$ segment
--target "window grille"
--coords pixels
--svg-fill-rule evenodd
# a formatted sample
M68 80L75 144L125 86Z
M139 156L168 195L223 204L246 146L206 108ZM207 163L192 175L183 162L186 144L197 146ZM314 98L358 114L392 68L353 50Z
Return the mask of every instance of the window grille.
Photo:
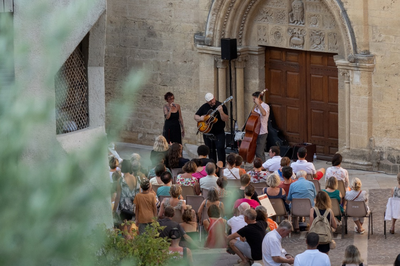
M79 46L78 46L56 74L55 83L56 107L56 130L57 134L61 134L75 131L89 127L88 95L88 87L86 65L83 54Z

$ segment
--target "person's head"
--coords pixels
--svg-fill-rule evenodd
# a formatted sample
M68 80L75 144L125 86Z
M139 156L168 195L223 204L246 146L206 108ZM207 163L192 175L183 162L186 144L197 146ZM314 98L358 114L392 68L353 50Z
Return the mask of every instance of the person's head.
M178 168L179 164L179 158L183 157L182 156L182 148L181 144L177 143L173 143L169 149L168 152L168 159L169 167L174 168Z
M258 169L262 167L262 163L263 163L262 159L257 157L256 159L255 157L253 164L254 168Z
M220 216L220 211L219 207L215 205L211 205L208 209L207 213L210 218L219 218Z
M150 184L149 180L145 179L141 182L140 186L143 191L146 191L150 189L151 188L151 184Z
M281 236L283 238L289 235L291 232L293 228L291 222L287 220L283 220L279 225L277 229L278 232Z
M172 218L174 216L175 210L172 206L169 206L165 208L164 212L164 216L170 218Z
M196 167L200 167L202 164L202 163L201 159L195 158L190 161L193 161L196 165Z
M156 176L160 177L166 170L166 168L164 164L158 164L155 168L155 172Z
M186 223L188 223L192 222L193 217L192 212L193 214L193 210L191 206L189 205L188 204L182 215L182 221Z
M168 150L169 146L165 137L161 135L160 135L156 137L153 147L153 150L156 151L160 152Z
M172 177L171 173L170 173L167 171L166 171L162 173L160 179L161 177L161 181L166 185L170 183L172 179Z
M351 188L356 191L360 191L361 189L362 184L360 179L356 177L354 179L353 177L351 184Z
M252 197L255 191L255 190L254 186L250 184L251 185L246 186L244 190L244 195L248 197Z
M235 154L229 154L226 159L227 160L227 164L232 167L235 166L236 157Z
M238 211L240 215L244 215L244 212L249 209L250 209L250 205L246 202L242 202L238 207Z
M220 176L217 181L217 184L219 188L223 189L227 186L228 182L226 177L224 176Z
M269 155L271 158L275 156L279 156L280 154L280 148L277 146L271 146L269 150Z
M172 103L174 100L174 94L170 92L167 92L164 96L165 101L169 102L167 103Z
M284 178L288 180L291 179L292 175L293 175L293 171L291 167L289 166L285 166L283 167L282 168L282 174Z
M251 177L247 174L244 174L240 176L240 180L241 186L247 186L250 182Z
M111 157L109 161L109 165L110 169L114 170L115 169L119 166L119 162L118 159L114 158L116 157Z
M174 229L173 227L169 233L169 237L171 240L171 242L176 242L174 241L178 242L181 238L182 236L180 231L176 226Z
M296 174L296 177L297 179L302 178L300 177L306 178L307 174L307 172L303 170L299 170Z
M177 198L181 195L182 191L182 189L180 185L174 184L172 186L171 184L170 192L169 192L171 196L171 197L176 198Z
M210 150L208 146L204 145L200 145L197 150L198 157L199 156L205 156L205 157L209 155Z
M208 104L212 107L216 104L216 100L213 94L212 93L208 93L205 95L205 99Z
M132 153L130 159L131 162L138 161L142 160L141 159L141 158L140 154L136 153Z
M264 206L260 205L256 207L255 210L257 214L256 220L259 221L259 220L266 221L267 221L268 215L267 210Z
M212 187L208 192L207 196L207 200L211 202L215 202L219 200L218 193L216 189L214 188L216 187Z
M247 223L251 222L255 222L256 220L257 214L255 210L251 208L249 209L247 209L244 213L245 220Z
M209 175L214 175L216 170L216 167L214 163L212 162L208 162L206 165L205 170L208 176Z
M319 235L313 232L309 232L307 235L306 242L307 246L309 249L313 249L317 248L319 241Z
M357 247L353 245L350 245L346 247L344 257L343 264L357 264L357 265L363 262L363 260L361 257L361 255ZM395 264L396 266L398 265L400 266L400 264ZM399 256L398 257L399 259ZM400 260L399 261L400 263Z
M316 198L315 206L319 209L324 210L330 209L331 207L331 200L329 196L326 192L321 190L317 193Z
M182 169L185 173L195 173L197 170L197 166L194 161L190 161L186 162Z
M291 161L289 157L282 157L282 158L280 163L281 167L290 166Z
M113 182L117 182L120 178L122 176L121 173L122 172L116 171L112 174L112 178Z
M272 174L268 176L266 184L272 188L278 187L279 186L281 182L280 177L276 174Z
M307 153L307 149L304 147L300 147L298 150L297 154L299 159L304 159L306 157Z
M394 266L400 266L400 253L396 258L395 263L394 261Z
M400 186L400 173L398 173L397 177L397 181Z
M260 98L260 96L261 92L257 91L257 92L252 93L253 102L255 102L255 99L258 98L262 101L263 101L262 95Z
M139 172L141 168L141 164L140 161L136 160L135 160L131 162L131 171L129 172L134 173L135 173Z
M338 186L338 182L336 178L334 176L330 176L332 177L329 177L326 183L326 184L325 188L329 188L333 190L336 190Z
M243 161L243 157L239 155L236 155L235 160L235 165L236 167L240 167L242 165Z
M337 153L333 156L332 161L332 166L338 166L340 165L342 161L342 157L341 154Z

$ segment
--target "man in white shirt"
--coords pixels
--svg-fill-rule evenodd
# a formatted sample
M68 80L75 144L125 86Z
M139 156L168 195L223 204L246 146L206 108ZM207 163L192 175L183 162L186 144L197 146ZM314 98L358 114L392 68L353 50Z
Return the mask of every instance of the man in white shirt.
M209 190L213 187L217 188L218 187L216 181L217 183L218 178L215 174L216 168L215 164L211 162L210 162L206 164L205 170L207 174L208 175L200 179L199 184L200 182L200 188Z
M330 260L328 255L319 251L317 248L319 240L319 238L318 234L311 232L312 233L308 233L306 240L307 247L306 251L296 256L294 262L294 266L329 266L331 265Z
M280 169L281 165L281 161L282 157L280 155L280 150L278 146L271 146L269 152L270 159L269 159L263 163L262 168L270 172L271 173Z
M254 112L258 113L260 115L259 119L261 124L260 127L260 131L257 140L255 156L262 159L262 161L265 161L265 154L264 150L266 146L266 144L268 133L268 121L270 112L270 108L269 105L263 102L262 97L259 97L261 93L259 92L255 92L251 95L253 96L253 101L256 105Z
M284 220L279 224L278 228L268 233L264 238L262 244L263 262L265 266L279 266L284 265L293 264L294 260L292 257L285 258L286 252L282 247L281 242L282 238L286 237L291 233L292 229L292 224L288 220Z
M250 209L250 205L246 202L242 202L238 207L239 216L234 216L230 219L227 222L227 223L231 228L231 234L233 234L237 232L240 229L247 225L247 224L244 219L244 212L248 209Z
M293 170L294 174L303 169L306 173L311 175L313 179L315 179L319 180L323 177L325 173L325 169L323 168L318 169L318 172L315 168L314 164L310 162L309 162L305 159L307 155L307 149L304 147L302 147L298 149L297 155L298 159L297 161L292 163L291 166Z

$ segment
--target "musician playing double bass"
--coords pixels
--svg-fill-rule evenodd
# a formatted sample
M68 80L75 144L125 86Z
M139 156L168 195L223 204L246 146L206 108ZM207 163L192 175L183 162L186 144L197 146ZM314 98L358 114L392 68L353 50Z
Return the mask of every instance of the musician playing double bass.
M257 140L257 146L255 155L257 158L261 158L264 163L266 160L264 151L266 144L268 133L268 121L270 112L270 108L268 104L264 103L260 96L260 98L259 99L260 92L255 92L251 95L253 96L253 101L256 105L256 108L253 110L256 112L260 115L260 123L261 121L260 131Z
M211 131L209 133L215 136L216 140L212 140L207 137L203 135L204 142L210 149L210 153L209 158L214 160L215 162L222 161L225 166L225 131L224 133L225 124L228 120L227 109L225 105L221 105L221 102L217 101L212 93L207 93L205 96L206 103L201 106L195 114L194 119L198 122L204 121L205 117L210 110L219 110L216 113L216 117L218 120L212 127ZM217 158L217 153L218 155L218 161ZM214 145L214 150L212 145Z

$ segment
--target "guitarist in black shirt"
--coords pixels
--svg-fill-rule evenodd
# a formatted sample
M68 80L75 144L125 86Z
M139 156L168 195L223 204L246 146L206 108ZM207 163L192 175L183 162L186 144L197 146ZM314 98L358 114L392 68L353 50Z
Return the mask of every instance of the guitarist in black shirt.
M227 122L229 118L227 114L228 112L226 106L222 105L221 106L221 102L217 101L212 93L207 93L205 96L206 103L201 106L196 113L194 119L198 122L204 121L207 115L210 110L217 110L215 117L218 119L216 123L212 125L212 127L209 133L215 135L215 140L211 140L211 139L204 135L203 134L204 143L209 147L211 151L209 157L210 159L214 159L215 162L220 161L225 165L225 134L224 130L225 126L225 122ZM214 150L212 145L216 148ZM218 154L218 161L217 159L217 153Z

